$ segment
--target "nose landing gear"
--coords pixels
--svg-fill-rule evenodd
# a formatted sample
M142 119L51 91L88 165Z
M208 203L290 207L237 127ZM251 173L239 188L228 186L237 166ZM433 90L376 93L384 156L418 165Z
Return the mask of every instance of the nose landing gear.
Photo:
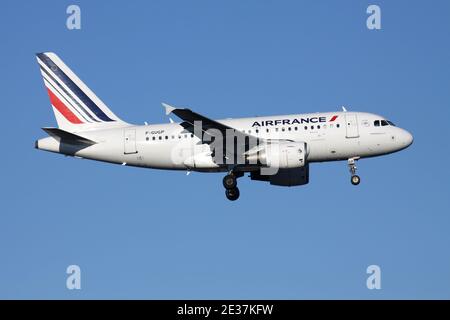
M239 172L234 172L232 171L223 178L223 185L225 188L225 194L228 200L233 201L237 200L239 198L240 194L239 190L237 187L237 178L243 176L243 173Z
M358 185L360 182L360 177L357 175L356 174L357 167L356 166L356 162L359 158L360 157L355 157L353 158L349 158L348 161L349 170L351 174L351 183L354 185Z
M351 178L351 183L354 185L358 185L360 182L360 177L357 175L353 175Z

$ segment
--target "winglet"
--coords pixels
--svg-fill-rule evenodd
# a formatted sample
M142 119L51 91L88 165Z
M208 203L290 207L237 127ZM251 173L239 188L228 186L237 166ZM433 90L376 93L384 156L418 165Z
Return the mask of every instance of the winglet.
M342 108L343 112L347 112L347 108L346 110L345 106L342 106Z
M168 115L173 111L176 109L176 108L169 105L165 103L162 103L162 105L163 105L165 109L166 115Z

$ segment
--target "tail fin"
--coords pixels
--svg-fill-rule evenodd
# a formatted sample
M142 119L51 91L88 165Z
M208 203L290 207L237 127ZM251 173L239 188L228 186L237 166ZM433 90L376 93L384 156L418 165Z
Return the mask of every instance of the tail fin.
M37 59L57 122L59 128L69 132L75 132L128 125L120 119L89 89L64 63L56 54L49 52L37 54Z

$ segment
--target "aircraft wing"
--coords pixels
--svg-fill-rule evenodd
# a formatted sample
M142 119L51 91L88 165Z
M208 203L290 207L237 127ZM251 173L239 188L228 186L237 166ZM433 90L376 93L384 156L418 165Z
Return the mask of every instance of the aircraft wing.
M199 114L189 109L181 108L176 108L164 103L163 104L166 110L166 115L172 113L176 115L184 121L181 125L186 128L194 127L196 121L198 121L198 125L201 125L202 132L208 134L207 130L211 129L215 129L220 131L224 137L228 134L233 133L237 136L246 137L255 137L241 132L233 128ZM202 139L202 137L198 137L198 138Z
M164 103L163 104L166 110L166 115L173 113L184 121L180 125L184 127L188 131L192 133L202 140L203 143L210 144L218 139L222 139L222 145L226 147L226 141L230 139L237 139L237 141L241 141L241 144L237 146L236 154L243 156L243 154L253 148L263 140L249 134L246 134L234 128L213 120L186 108L176 108ZM225 148L224 156L231 156L230 152ZM220 131L221 135L217 136L212 129ZM205 135L209 135L215 139L205 139Z

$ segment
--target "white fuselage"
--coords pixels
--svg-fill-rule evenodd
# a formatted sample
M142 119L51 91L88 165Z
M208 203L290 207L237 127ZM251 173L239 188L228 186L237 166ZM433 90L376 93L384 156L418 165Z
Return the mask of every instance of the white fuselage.
M378 156L398 151L408 147L412 142L412 135L405 130L390 124L386 125L385 118L374 114L358 112L331 112L327 113L319 113L217 120L221 123L250 135L264 139L282 139L305 142L308 147L308 162L318 162ZM71 145L66 145L51 137L41 139L36 143L39 149L71 155L90 159L134 166L163 169L182 170L197 170L189 164L188 159L209 149L209 145L199 143L200 139L184 129L179 123L160 124L136 126L132 125L113 129L79 132L82 136L98 142L91 146L81 148ZM227 169L213 165L205 171L223 171ZM375 121L383 121L383 125L376 125Z

